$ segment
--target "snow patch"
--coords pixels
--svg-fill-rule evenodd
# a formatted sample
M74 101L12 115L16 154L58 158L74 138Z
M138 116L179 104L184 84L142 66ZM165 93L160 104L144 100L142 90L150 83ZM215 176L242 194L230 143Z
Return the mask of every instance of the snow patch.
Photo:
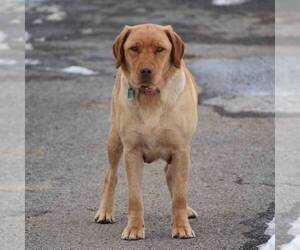
M16 65L17 63L17 61L9 59L0 59L0 65L3 66L3 65L8 66Z
M71 67L67 67L63 69L62 68L62 72L70 74L85 75L94 75L98 74L94 71L80 66L69 66Z
M13 39L14 41L19 42L24 42L24 37L20 37Z
M30 38L31 40L31 36L26 30L25 32L25 43L26 41L25 46L25 50L32 50L33 48L32 44L30 43L29 42Z
M9 22L12 24L19 24L22 22L18 19L14 19Z
M4 32L0 31L0 50L5 50L9 49L9 47L7 43L4 43L5 39L6 41L7 36Z
M25 32L25 42L27 42L31 39L31 35L26 31Z
M25 50L32 50L33 48L32 44L30 43L26 43L25 46Z
M249 0L213 0L212 3L214 5L219 6L223 6L238 5L242 4L248 1Z
M85 35L89 35L93 33L93 29L89 28L85 29L83 29L81 30L81 34Z
M203 98L207 98L219 96L274 96L275 88L273 79L275 70L274 65L274 57L268 56L249 56L251 57L231 58L213 58L197 60L190 64L189 67L199 84L203 89Z
M0 43L0 50L7 50L11 47L9 47L8 44L4 43Z
M49 6L45 5L44 6L40 6L35 9L39 12L46 13L54 13L60 11L60 6L58 5L53 5Z
M4 0L6 1L1 1L0 13L6 13L4 14L11 13L20 13L24 14L25 9L24 8L25 6L24 1L20 1Z
M1 183L0 186L0 191L4 191L8 192L6 191L13 192L21 192L25 190L25 183L21 181L17 181L13 183Z
M280 56L276 57L275 64L276 71L275 72L275 77L276 81L275 88L275 96L300 96L300 86L299 82L300 76L300 71L299 64L300 66L300 61L299 57L295 56Z
M45 42L46 40L46 38L45 37L42 37L34 39L39 42Z
M267 223L268 227L265 232L266 235L272 236L275 232L275 218L273 218L271 222Z
M272 221L267 224L268 226L268 227L265 232L265 234L271 236L271 238L264 244L259 246L259 250L275 250L275 218L273 218Z
M66 13L63 11L62 11L60 6L58 5L53 5L51 6L41 6L37 8L37 11L40 12L44 13L48 13L48 14L45 19L48 21L51 21L56 22L64 20L66 17ZM36 20L36 22L41 23L42 20Z
M52 21L56 22L64 20L66 17L66 13L62 11L60 11L55 13L54 13L47 16L46 19L48 21Z
M288 234L295 236L293 240L289 243L285 244L280 247L281 250L299 250L300 248L300 216L295 222L291 223L291 228L288 232Z
M259 250L275 250L275 235L271 235L273 236L268 240L268 242L260 246L259 245Z
M42 24L43 23L42 19L38 18L37 20L36 18L33 22L33 24Z
M288 232L288 234L293 235L297 235L299 234L300 236L300 216L295 222L291 223L292 227Z
M281 250L299 250L300 248L300 235L297 235L291 242L282 246L281 245Z
M7 36L4 32L0 31L0 42L6 41L4 40L8 37Z
M39 64L39 60L29 59L25 59L25 65L30 65L31 66L38 65Z

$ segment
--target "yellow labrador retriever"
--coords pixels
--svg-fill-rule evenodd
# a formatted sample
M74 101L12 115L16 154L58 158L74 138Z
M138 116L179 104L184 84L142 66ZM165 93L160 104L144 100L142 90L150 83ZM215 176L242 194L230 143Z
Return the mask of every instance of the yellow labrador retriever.
M173 238L191 238L195 236L188 219L197 215L193 209L187 206L187 183L190 160L192 137L197 125L197 88L192 76L183 61L184 49L184 43L177 33L175 33L171 26L163 26L152 24L143 24L134 26L126 26L117 37L113 45L113 51L118 69L112 95L111 110L112 122L109 134L107 149L108 157L108 165L100 207L95 217L96 223L113 223L113 200L117 179L117 171L120 158L123 153L128 183L128 223L122 234L122 239L131 240L140 239L145 237L144 217L141 190L141 182L144 162L149 163L159 159L166 160L165 174L172 201L172 223L171 230Z

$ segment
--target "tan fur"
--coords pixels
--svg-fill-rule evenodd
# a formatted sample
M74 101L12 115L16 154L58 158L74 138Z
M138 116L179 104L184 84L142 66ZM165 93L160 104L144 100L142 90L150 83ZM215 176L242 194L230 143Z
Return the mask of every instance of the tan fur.
M164 159L168 163L165 170L166 178L172 201L172 237L190 238L195 236L187 217L196 217L196 212L187 206L187 183L192 137L197 125L197 92L196 85L191 74L185 65L183 59L184 45L181 39L170 26L162 26L150 24L131 26L126 26L114 43L113 49L118 69L111 102L112 120L108 143L108 165L101 202L100 208L96 215L95 220L100 223L113 223L112 211L114 190L117 182L117 170L119 159L123 153L128 182L128 223L122 234L122 239L135 239L144 238L144 223L141 187L141 181L144 161L149 163L159 159ZM128 100L127 93L130 86L136 88L145 85L139 81L139 70L144 64L153 69L153 76L149 86L158 87L161 92L153 96L149 96L142 93L137 93L132 101ZM158 52L157 45L164 48L163 52ZM132 46L139 46L137 51Z

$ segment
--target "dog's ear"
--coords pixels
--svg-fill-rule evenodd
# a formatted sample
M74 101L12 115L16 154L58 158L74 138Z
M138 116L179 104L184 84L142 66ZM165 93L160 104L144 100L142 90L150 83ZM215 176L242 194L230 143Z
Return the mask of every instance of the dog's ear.
M172 45L171 56L171 61L175 67L180 68L181 66L181 61L183 57L184 53L184 43L180 36L173 30L172 26L168 25L169 26L165 26L165 31Z
M116 62L116 66L117 68L120 67L125 60L124 53L124 44L130 32L130 28L132 27L126 25L121 32L116 38L113 44L113 52Z

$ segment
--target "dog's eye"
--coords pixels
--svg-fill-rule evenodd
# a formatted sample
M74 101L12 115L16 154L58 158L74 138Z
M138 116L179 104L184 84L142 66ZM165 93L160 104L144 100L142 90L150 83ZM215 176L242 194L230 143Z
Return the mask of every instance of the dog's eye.
M136 46L132 47L131 46L130 50L136 52L138 51L138 47Z
M160 47L159 46L156 50L157 53L159 53L165 50L163 49L165 48Z

